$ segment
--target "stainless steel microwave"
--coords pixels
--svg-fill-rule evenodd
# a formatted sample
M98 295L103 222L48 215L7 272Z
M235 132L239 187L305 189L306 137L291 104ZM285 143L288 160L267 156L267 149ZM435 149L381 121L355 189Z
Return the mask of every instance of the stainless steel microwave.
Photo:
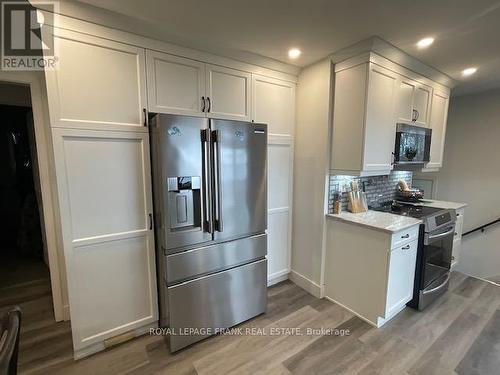
M432 130L428 128L402 123L398 123L396 127L396 137L394 155L394 164L424 164L430 161L430 150Z

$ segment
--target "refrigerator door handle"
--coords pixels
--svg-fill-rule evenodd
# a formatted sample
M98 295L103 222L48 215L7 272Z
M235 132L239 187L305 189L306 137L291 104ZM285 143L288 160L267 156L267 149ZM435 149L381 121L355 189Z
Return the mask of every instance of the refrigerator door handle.
M214 186L215 208L215 230L222 232L223 230L223 224L221 208L220 170L220 159L219 136L219 130L213 130L212 133L213 155L214 168L213 166L214 173Z
M213 223L211 211L211 189L210 178L211 174L210 155L209 156L210 151L209 147L210 137L210 131L207 129L202 129L201 132L202 147L203 163L203 199L202 220L204 229L203 230L209 233L213 233Z

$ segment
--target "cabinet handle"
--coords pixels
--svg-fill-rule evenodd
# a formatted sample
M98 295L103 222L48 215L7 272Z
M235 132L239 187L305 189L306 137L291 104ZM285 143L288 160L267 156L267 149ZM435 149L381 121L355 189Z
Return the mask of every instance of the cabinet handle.
M411 246L409 245L407 245L401 248L403 250L409 250Z
M149 213L149 230L152 230L153 228L153 220L152 213Z
M411 237L410 236L409 232L408 234L406 234L400 237L403 239Z
M148 127L149 123L148 125L148 112L146 108L143 108L144 120L143 125L146 127Z
M206 103L205 101L205 97L203 96L201 97L202 103L202 107L201 111L204 112L205 112Z
M208 96L207 98L208 104L207 113L209 113L211 109L211 100Z

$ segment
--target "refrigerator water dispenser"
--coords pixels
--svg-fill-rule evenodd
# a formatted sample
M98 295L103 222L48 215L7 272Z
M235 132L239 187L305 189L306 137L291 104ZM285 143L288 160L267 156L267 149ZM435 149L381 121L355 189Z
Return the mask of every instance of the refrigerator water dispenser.
M170 177L167 179L168 193L168 210L170 213L170 230L182 230L195 228L201 226L200 212L201 202L201 196L200 192L201 182L199 176L191 176L187 177Z

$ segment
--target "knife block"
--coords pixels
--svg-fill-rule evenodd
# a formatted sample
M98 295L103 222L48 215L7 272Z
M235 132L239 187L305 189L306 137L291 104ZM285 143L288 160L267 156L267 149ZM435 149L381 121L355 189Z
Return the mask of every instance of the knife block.
M365 212L367 211L367 207L366 194L363 192L357 191L353 191L348 193L348 210L353 213L360 213Z

